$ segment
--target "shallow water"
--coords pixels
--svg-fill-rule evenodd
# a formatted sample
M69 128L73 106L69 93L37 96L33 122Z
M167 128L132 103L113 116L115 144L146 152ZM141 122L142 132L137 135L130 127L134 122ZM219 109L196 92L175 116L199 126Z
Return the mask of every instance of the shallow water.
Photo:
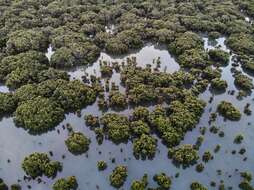
M10 91L10 90L7 86L0 83L0 92L5 93L11 92Z
M67 114L65 119L55 130L39 136L31 136L21 128L16 128L12 118L3 118L0 124L0 173L2 178L9 184L16 183L18 178L22 180L23 189L27 189L26 186L31 184L33 190L45 190L50 189L54 180L42 178L45 183L38 184L36 180L28 182L23 181L24 172L21 168L21 163L25 156L35 151L42 152L54 151L53 159L63 162L63 171L57 175L57 178L73 175L77 177L79 185L79 190L91 190L98 189L109 190L113 189L109 184L108 176L116 165L121 164L128 166L128 178L122 189L129 189L133 179L141 179L144 173L149 173L149 187L157 187L151 177L157 173L164 172L173 177L172 190L183 189L189 189L189 186L192 181L198 181L207 186L209 190L218 188L211 188L209 185L211 181L216 181L217 185L221 179L224 181L226 186L231 186L236 190L240 180L240 174L235 169L242 171L249 170L253 171L254 151L252 147L252 143L254 136L254 126L247 123L253 123L253 117L243 115L239 122L224 121L222 117L219 116L215 124L225 133L225 137L222 138L207 131L205 135L205 140L199 151L201 156L206 149L212 151L217 144L221 144L221 150L216 154L214 154L214 160L208 162L205 166L205 170L201 173L197 173L194 166L184 169L175 167L167 157L167 149L159 140L157 153L153 160L136 160L132 154L132 143L116 145L106 139L102 145L97 144L94 133L86 126L83 117L87 114L102 115L96 103L82 110L82 117L72 114ZM173 72L179 70L179 66L171 55L164 48L160 49L153 45L148 45L138 51L125 56L117 57L112 57L102 52L100 58L93 65L86 67L80 67L69 72L71 79L78 79L82 80L82 76L94 74L100 76L99 60L105 60L109 62L120 62L125 61L127 57L136 56L137 60L139 66L143 67L147 64L151 64L153 69L157 65L152 62L161 56L161 64L160 71ZM199 127L208 127L209 113L216 111L217 104L222 100L226 100L231 102L243 112L244 107L246 103L251 103L251 109L254 110L253 98L252 94L240 101L236 99L237 90L233 83L232 73L230 72L232 61L227 66L222 68L222 78L228 81L228 90L236 90L234 97L228 93L220 94L213 94L208 90L201 94L200 98L208 102L211 96L214 96L214 101L206 106L205 111L197 127L192 131L187 133L183 143L195 143L197 137L200 136ZM92 142L88 153L79 156L75 156L68 152L64 142L68 134L67 130L63 130L62 126L68 123L72 124L75 131L81 131L91 138ZM98 160L105 160L108 164L107 170L99 173L96 165ZM244 142L240 145L235 145L233 142L235 136L240 133L244 134ZM231 150L238 150L243 147L247 149L245 155L232 155ZM111 80L120 85L120 77L119 73L114 73ZM207 38L204 38L205 44L205 48L210 49L215 48L216 44L209 43ZM228 50L224 44L225 38L220 38L216 40L222 49ZM132 112L132 109L126 109L120 113L128 115ZM221 175L216 174L219 168L223 171ZM110 164L113 157L117 160L114 164ZM180 174L179 178L174 178L174 175L179 172ZM120 86L120 90L124 92L124 88ZM247 161L243 161L244 157L248 157ZM62 159L62 154L67 157ZM56 133L59 129L60 134ZM11 163L6 162L10 159Z
M49 61L50 61L53 54L54 54L53 47L50 45L52 44L50 44L47 50L47 53L45 54Z

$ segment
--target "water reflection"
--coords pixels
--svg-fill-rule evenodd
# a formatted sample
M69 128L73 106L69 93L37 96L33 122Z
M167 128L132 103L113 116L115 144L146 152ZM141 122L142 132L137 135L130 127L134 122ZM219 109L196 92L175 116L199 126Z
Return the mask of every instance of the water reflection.
M204 43L204 47L206 50L215 49L213 48L218 48L223 50L227 52L230 52L230 50L226 47L225 42L226 38L225 37L221 37L217 39L213 40L211 40L207 37L203 37Z
M77 68L70 71L67 73L70 75L71 79L77 79L82 80L82 78L87 72L88 76L93 75L98 76L96 77L101 77L100 68L100 61L105 61L112 64L112 63L117 62L120 64L127 61L127 59L132 57L136 57L138 67L139 66L145 68L147 64L150 64L152 69L155 69L157 65L156 66L156 62L159 58L160 60L160 66L159 71L162 72L172 73L178 71L180 68L179 64L175 61L174 57L169 54L165 47L161 46L157 46L150 44L147 45L140 50L136 52L133 52L127 55L123 56L111 56L103 52L100 55L100 56L96 62L88 67L86 66L77 67ZM113 77L114 79L114 74Z
M52 44L50 44L47 50L47 53L45 54L49 61L50 61L52 56L54 53L53 49L51 45Z
M10 91L10 90L7 86L0 84L0 92L5 93L11 92Z

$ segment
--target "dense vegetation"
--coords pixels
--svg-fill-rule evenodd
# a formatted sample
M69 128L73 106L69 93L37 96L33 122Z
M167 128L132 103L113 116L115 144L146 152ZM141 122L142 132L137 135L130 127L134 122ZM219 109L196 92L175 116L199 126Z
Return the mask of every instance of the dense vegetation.
M171 183L171 181L170 177L169 177L164 173L160 173L162 174L158 174L154 175L153 180L154 178L154 182L155 180L159 186L159 189L166 190L170 189L172 181Z
M89 148L90 141L83 133L77 132L72 132L68 138L65 142L66 145L69 151L74 154L81 154L87 152Z
M233 106L230 102L224 101L220 102L220 103L217 108L219 113L226 118L232 120L239 120L241 118L241 114L239 110Z
M128 175L127 172L127 167L125 166L117 166L113 171L109 177L111 185L116 188L120 188L124 183Z
M39 0L23 0L15 1L8 0L0 2L0 83L10 88L12 92L0 93L0 116L13 115L16 125L26 130L31 134L41 134L54 129L65 117L65 113L76 112L79 117L82 113L81 109L95 102L103 113L101 117L90 115L85 116L85 123L94 131L99 144L103 143L104 138L109 140L116 144L132 142L135 158L150 159L155 158L158 139L169 149L168 155L175 163L186 166L196 163L200 157L206 163L214 157L208 150L201 157L197 152L204 139L199 138L195 145L179 145L189 131L193 130L199 122L206 105L199 97L209 86L213 96L215 91L223 93L228 89L230 81L223 80L220 67L228 65L232 58L234 66L231 70L239 94L250 94L254 87L252 79L247 75L254 72L254 29L251 23L244 20L246 15L254 18L254 6L252 0L229 0L221 1L213 0L191 1L169 0L138 0L134 1L120 0L77 0L73 1ZM101 77L90 75L84 76L83 81L71 80L65 69L76 66L93 64L97 59L102 51L114 55L121 55L142 47L147 41L166 45L167 50L173 55L181 67L179 71L173 73L159 72L160 59L156 60L157 67L152 69L151 65L142 68L138 66L137 59L133 57L127 59L125 64L100 62L100 71ZM33 153L24 159L22 167L27 174L33 178L44 175L48 177L54 177L61 168L61 164L50 160L45 153ZM69 151L74 154L80 154L88 152L90 141L83 133L71 131L65 143ZM241 119L242 113L229 102L223 101L218 104L217 110L220 115L230 120L236 121ZM204 48L203 34L214 40L224 35L226 39L226 45L231 49L230 54L219 47L209 50ZM117 166L110 176L110 184L117 188L122 186L127 177L127 168L123 166ZM62 178L56 181L53 186L54 190L68 190L77 188L77 179L73 176L66 179ZM169 189L171 185L171 178L164 173L153 176L160 189ZM135 180L131 186L132 190L139 190L146 189L148 185L147 174L140 180ZM115 85L111 78L114 73L118 73L125 93L119 90L119 86ZM238 188L243 189L253 189L250 184L250 180L244 178ZM134 107L133 113L128 116L110 111L123 110ZM193 182L190 186L191 190L206 190L204 186L197 182ZM99 161L96 165L100 171L107 169L107 162ZM48 46L52 46L54 53L50 60L45 56ZM239 135L233 140L237 144L242 143L243 137ZM246 115L251 115L250 104L244 108ZM203 171L204 166L200 164L196 166L198 172ZM0 180L0 187L6 190L6 184ZM242 74L237 65L241 66L246 73ZM211 131L216 131L217 127L210 127ZM234 95L234 91L228 91L228 94ZM217 115L210 115L215 121ZM220 131L219 136L224 136L224 132ZM214 100L211 96L210 103Z
M26 173L28 175L34 178L44 175L52 178L56 176L57 172L62 170L62 166L60 162L56 161L51 161L47 154L43 153L37 153L37 152L25 157L25 158L22 163L22 167Z
M19 105L16 111L15 112L15 121L17 125L22 127L28 130L29 132L34 133L41 133L53 128L54 127L64 118L64 110L52 101L50 99L39 96L32 100L29 100Z
M78 186L77 181L75 177L76 176L71 176L65 179L65 178L58 179L53 185L53 190L73 190L77 189Z
M199 158L197 150L194 149L192 145L187 144L185 145L181 145L180 147L173 149L169 149L169 157L172 157L175 162L182 165L187 166L195 163Z

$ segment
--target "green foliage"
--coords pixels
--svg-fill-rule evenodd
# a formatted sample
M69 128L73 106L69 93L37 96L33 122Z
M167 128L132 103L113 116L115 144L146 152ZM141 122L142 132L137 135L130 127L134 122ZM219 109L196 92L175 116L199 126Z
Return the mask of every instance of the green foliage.
M110 183L113 187L117 188L120 188L124 183L128 175L127 172L127 167L123 166L117 166L113 171L109 177L110 181Z
M138 85L129 91L129 101L134 104L139 104L153 102L157 99L155 91L151 87L141 84L139 85Z
M17 104L16 100L13 95L14 94L6 93L0 93L0 115L9 113L13 113L15 111Z
M254 188L248 181L243 181L239 184L239 188L242 190L253 190Z
M246 63L243 64L243 68L244 68L252 72L254 72L254 61L252 59L248 59Z
M70 67L75 65L75 58L72 54L72 51L69 49L65 47L62 47L55 51L51 58L51 60L50 64L55 67Z
M68 80L69 77L66 72L56 70L52 68L48 68L47 65L48 65L48 61L45 55L39 52L33 51L27 51L29 52L19 54L6 57L0 62L0 79L6 82L6 85L12 88L17 88L23 85L30 83L37 83L50 79L63 79Z
M251 180L252 182L252 174L248 172L241 172L241 177L245 180L250 182Z
M85 115L84 120L85 118L86 125L92 127L98 127L99 125L99 121L98 117L94 116L89 114L90 115Z
M54 91L53 95L53 99L59 103L65 110L74 110L79 109L94 102L96 98L96 92L90 87L84 84L80 81L79 80L76 80L68 82L63 82L63 84L58 86L57 87Z
M11 190L21 190L22 189L20 185L18 184L14 184L12 185L11 186Z
M241 144L244 138L245 137L241 134L239 134L235 137L234 142L236 144Z
M8 186L6 185L2 179L0 179L0 190L8 190Z
M107 163L104 161L98 161L97 163L97 167L99 171L102 171L106 169L107 167Z
M69 79L69 74L68 76L67 72L61 71L51 68L50 68L46 70L44 70L38 73L36 82L42 82L48 80L56 80L60 79L68 81Z
M65 178L58 179L55 183L54 183L52 188L54 189L52 190L73 190L77 189L78 185L77 181L75 176L71 176L65 179Z
M139 158L141 157L143 159L149 158L150 159L154 157L156 152L157 143L157 139L149 135L143 134L140 137L140 138L134 140L133 145L133 152L136 157Z
M169 190L171 186L171 178L164 173L162 173L154 175L153 179L155 180L160 187L159 189L164 190Z
M134 109L132 117L134 118L132 119L136 121L139 120L147 121L149 114L149 110L147 108L139 106L140 107L137 107Z
M108 66L106 61L105 63L101 64L100 63L100 67L101 75L104 77L111 77L113 73L113 67L109 65Z
M204 162L208 162L208 161L213 159L213 157L210 151L206 151L206 153L205 151L202 157L202 159Z
M15 112L15 123L19 126L20 126L29 131L29 132L34 134L46 132L52 129L64 119L64 110L61 108L54 102L47 98L44 98L39 96L35 98L22 103L18 106Z
M77 65L84 65L93 63L98 57L100 53L100 51L98 47L94 44L90 42L90 40L80 33L78 33L75 31L71 31L65 32L60 30L63 28L59 28L57 29L56 29L54 34L52 38L52 45L56 50L51 59L50 64L55 67L69 67Z
M195 67L199 67L204 68L208 66L208 57L207 53L198 49L190 49L185 51L180 55L179 56L177 60L178 60L180 65L184 67L190 67L188 68Z
M213 50L209 50L208 54L209 54L211 60L220 65L226 65L229 61L230 56L229 53L226 52L222 50L218 49L211 49Z
M138 48L142 46L143 44L142 40L140 36L136 31L132 30L126 30L117 34L116 37L112 38L106 39L105 48L108 53L113 54L122 54L127 53L129 49Z
M247 91L251 91L254 87L252 79L247 76L243 74L237 74L234 76L235 78L234 82L236 86L243 90Z
M183 54L185 51L193 49L202 49L203 47L203 41L200 36L192 32L186 32L183 34L179 34L179 35L172 44L169 45L169 49L173 52L178 55Z
M0 63L0 80L4 80L8 79L7 75L14 71L18 69L21 70L26 70L30 69L30 71L32 70L36 70L32 72L38 72L44 69L46 69L46 64L47 66L48 62L47 58L43 53L35 51L29 51L15 55L8 56L3 58Z
M128 119L125 116L113 113L107 113L101 118L101 122L104 126L104 130L108 137L115 143L119 143L124 142L128 140L130 135L130 131Z
M173 159L177 164L181 164L185 166L191 165L195 163L199 158L197 150L194 149L192 145L186 144L181 146L177 148L170 148L169 151L169 157Z
M201 162L200 164L197 164L196 167L196 171L200 173L204 170L204 166Z
M83 133L78 132L75 132L71 133L67 140L66 139L65 143L68 149L71 153L76 155L84 153L88 151L89 147L90 141Z
M246 172L241 172L241 177L244 179L240 182L239 187L240 189L243 190L253 190L254 188L251 184L252 176L250 173Z
M216 78L212 80L211 83L211 88L217 90L221 90L225 91L227 87L228 86L226 81L224 80L218 79L220 78Z
M137 136L141 136L143 134L148 134L150 133L150 129L148 125L148 124L141 120L137 120L139 121L134 121L130 123L131 130L133 134Z
M238 34L233 34L230 36L229 37L226 42L229 47L234 50L237 54L241 55L245 54L249 55L253 55L254 51L254 41L253 36L252 36L249 34L239 33L241 34L236 33Z
M239 120L241 118L241 114L239 110L233 106L230 102L224 101L220 102L220 103L217 108L218 112L224 117L231 120L236 121L234 120Z
M142 180L137 181L139 180L134 180L131 185L131 190L145 190L148 184L148 179L146 178L148 178L147 174L145 174L142 179Z
M217 78L220 78L221 76L221 70L219 69L213 69L212 67L208 67L204 69L202 73L202 77L205 79L210 80Z
M51 161L47 155L48 154L42 153L38 153L36 152L26 157L25 158L22 163L22 167L26 174L34 178L44 175L52 178L56 176L57 172L62 170L62 166L60 162L55 161Z
M128 52L128 46L122 42L119 38L111 38L107 40L105 46L106 51L111 54L117 54L115 55L123 54Z
M126 105L127 104L125 95L121 93L118 91L111 91L109 95L109 104L111 107L120 108L124 108Z
M197 182L192 182L190 186L190 189L193 190L207 190L207 188L201 184Z
M75 110L79 109L85 106L94 102L96 98L96 92L90 86L86 85L81 82L77 80L73 81L69 81L60 79L56 80L47 80L42 82L37 85L30 85L32 84L25 85L20 88L15 92L14 96L19 102L20 103L23 101L30 100L38 96L49 98L55 103L66 111Z
M8 38L9 38L7 42L6 41L7 51L10 54L15 54L23 52L30 50L33 50L42 51L46 50L48 42L46 36L40 31L38 31L30 29L31 30L18 30L9 34Z

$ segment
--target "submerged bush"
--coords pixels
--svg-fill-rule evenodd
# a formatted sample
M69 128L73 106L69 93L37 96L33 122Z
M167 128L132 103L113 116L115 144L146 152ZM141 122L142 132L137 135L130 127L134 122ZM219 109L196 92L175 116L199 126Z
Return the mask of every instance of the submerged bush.
M226 118L234 121L236 120L240 120L241 116L241 114L239 110L234 107L231 103L226 101L221 101L217 108L217 109L220 114Z
M21 190L23 188L18 184L15 184L11 185L11 190Z
M48 154L42 153L38 153L36 152L26 157L25 158L22 163L22 167L26 173L28 175L34 178L44 175L48 177L52 177L52 178L56 176L57 172L62 170L62 166L60 163L60 162L55 161L51 161L47 155Z
M141 136L143 134L148 134L150 133L150 129L148 125L148 124L141 120L137 120L139 121L134 121L130 123L130 127L133 134L137 136Z
M250 72L254 72L254 60L250 59L248 59L242 66L244 67L242 68L249 70Z
M11 113L13 113L15 111L17 104L17 103L13 95L9 93L0 93L0 115Z
M77 181L75 176L71 176L65 179L65 178L58 179L55 183L54 183L52 188L54 189L52 190L73 190L77 189L78 185Z
M142 84L140 84L138 85L132 89L130 89L128 96L130 103L136 104L151 103L156 101L157 97L156 93L153 88L150 87Z
M98 127L99 125L99 121L98 117L94 116L90 114L88 116L87 114L84 118L87 126L94 127Z
M169 157L173 159L177 164L181 164L185 166L191 165L195 163L199 158L197 150L194 149L192 145L186 144L185 145L181 145L181 146L177 148L173 148L169 149Z
M137 107L134 109L132 117L134 121L135 120L136 122L136 120L140 120L147 121L149 114L149 110L147 108L139 106L140 107Z
M145 174L142 179L143 180L137 181L139 180L134 180L131 185L131 190L145 190L148 184L148 180L147 178L148 178L147 174Z
M193 190L206 190L208 189L201 184L197 182L192 182L190 186L190 189Z
M0 189L3 190L8 190L8 187L3 180L3 179L0 178Z
M15 122L18 126L22 127L30 132L34 134L47 132L47 131L52 129L61 122L64 118L64 110L58 106L55 102L50 100L50 99L39 96L35 98L22 103L18 106L15 112Z
M236 86L243 90L250 91L254 88L253 82L252 79L247 76L243 74L237 74L233 77L235 77L235 81L234 82Z
M90 140L82 133L78 132L75 132L71 133L67 140L66 139L65 143L67 147L70 152L77 155L80 154L87 152L89 148Z
M238 54L243 55L243 54L252 55L254 54L254 40L252 35L249 34L239 33L235 34L230 35L226 42L228 46L232 49Z
M58 102L59 102L62 107L66 110L74 110L79 109L94 102L96 98L96 92L90 87L77 80L73 80L75 81L65 82L61 85L58 86L54 91L53 98Z
M141 157L142 159L146 159L147 157L151 159L152 158L155 156L157 144L157 139L149 135L143 134L140 137L140 138L134 140L133 146L133 150L134 154L137 158Z
M175 53L175 54L179 55L186 51L186 50L195 49L202 49L203 47L203 41L200 36L192 32L186 32L183 34L179 34L179 35L174 42L169 45L169 49Z
M230 57L229 53L226 52L222 50L218 49L211 49L213 50L209 50L208 54L209 54L211 60L215 62L215 63L219 63L219 65L226 65L229 61L229 57Z
M121 93L118 91L111 91L109 95L109 104L111 107L120 108L124 108L126 105L127 104L125 95Z
M107 167L107 163L104 161L98 161L97 163L97 167L99 171L102 171L106 169Z
M208 63L208 58L207 53L198 49L189 49L191 50L186 50L184 53L179 56L177 60L178 60L180 65L184 67L192 68L193 67L199 67L204 68L210 65Z
M172 181L171 183L171 178L164 173L162 173L154 175L153 179L155 180L153 181L156 181L160 188L158 188L162 190L166 190L170 189L171 185Z
M111 185L116 188L120 188L124 183L125 182L128 175L127 172L127 167L123 166L117 166L113 171L109 177Z
M110 139L115 143L119 143L127 141L129 139L130 133L129 123L127 118L125 116L113 113L107 113L101 118L101 122L104 126L104 130L109 138Z
M217 90L224 90L222 91L226 90L227 86L228 86L226 81L224 80L218 79L220 78L216 78L212 80L211 83L211 88Z
M213 157L211 153L209 152L211 151L205 151L202 157L202 159L204 162L208 162L208 161L213 159Z
M99 54L99 50L97 46L90 43L90 42L87 42L83 43L72 43L70 44L66 47L62 47L56 50L52 56L51 58L50 65L54 67L60 68L65 67L71 67L77 65L85 65L93 63L98 58Z

